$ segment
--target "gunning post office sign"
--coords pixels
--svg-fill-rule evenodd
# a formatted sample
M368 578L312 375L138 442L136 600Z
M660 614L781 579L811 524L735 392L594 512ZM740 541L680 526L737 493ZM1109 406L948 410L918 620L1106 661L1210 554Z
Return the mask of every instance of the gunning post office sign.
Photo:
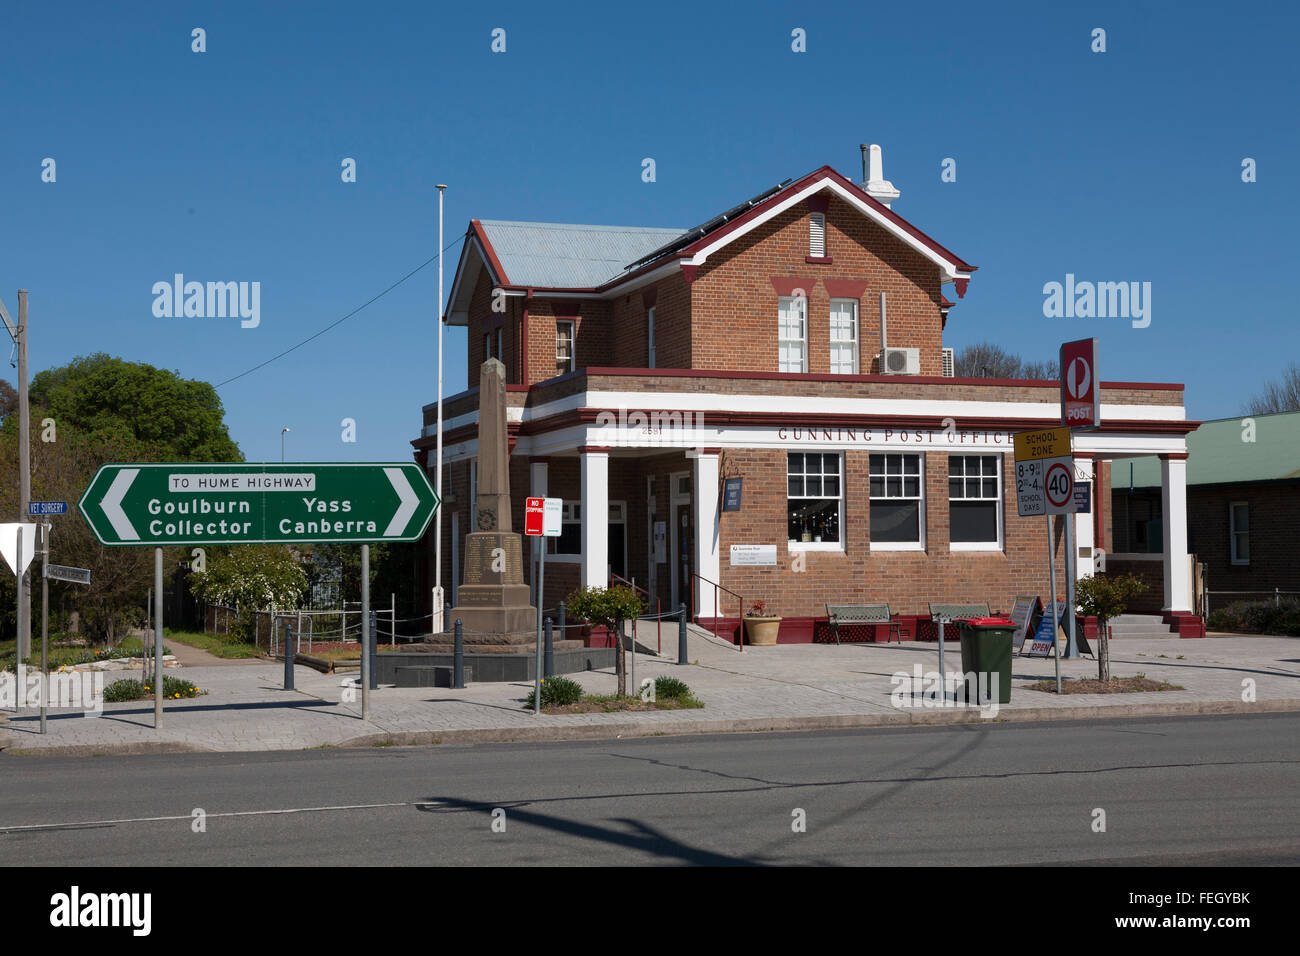
M394 542L419 540L440 503L420 465L407 463L165 464L108 464L100 468L77 506L101 544L113 546L204 545L309 542Z

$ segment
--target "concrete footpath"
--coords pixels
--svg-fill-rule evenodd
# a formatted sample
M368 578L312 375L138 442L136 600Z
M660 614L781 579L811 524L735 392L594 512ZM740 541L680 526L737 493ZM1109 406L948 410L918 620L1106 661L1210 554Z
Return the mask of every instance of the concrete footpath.
M472 684L464 690L383 687L371 693L371 719L361 720L360 692L349 675L324 675L304 667L295 668L295 691L282 691L283 664L275 661L186 663L169 673L191 680L209 693L193 700L166 701L162 730L153 729L153 701L105 705L101 717L86 718L80 711L50 710L47 735L40 735L37 713L26 709L0 725L0 738L9 737L7 754L85 755L195 751L248 751L418 744L455 744L516 740L555 740L654 735L1141 716L1300 711L1300 638L1223 635L1203 639L1139 638L1112 641L1112 677L1144 676L1184 687L1176 691L1061 696L1029 690L1027 685L1054 674L1053 660L1014 658L1012 700L987 717L975 706L945 704L913 691L912 674L938 671L936 643L805 645L736 649L692 627L688 665L676 665L676 628L664 628L664 657L637 654L634 681L666 674L684 680L705 706L698 710L535 716L521 707L531 683ZM613 693L616 684L612 670L570 674L592 693ZM1063 677L1096 678L1097 663L1087 659L1061 662ZM955 639L946 643L946 670L960 670L959 644ZM658 645L653 628L639 632L642 645L652 652ZM906 685L893 679L899 671L909 676Z

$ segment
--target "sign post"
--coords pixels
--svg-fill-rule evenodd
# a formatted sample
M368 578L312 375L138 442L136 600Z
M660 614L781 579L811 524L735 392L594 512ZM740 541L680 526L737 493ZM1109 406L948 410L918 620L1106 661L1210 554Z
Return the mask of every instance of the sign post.
M1018 511L1021 516L1042 514L1047 517L1051 601L1046 616L1051 618L1051 635L1056 665L1057 693L1061 693L1060 655L1056 640L1056 601L1054 515L1066 514L1067 585L1073 565L1069 561L1073 537L1070 531L1076 505L1074 493L1074 468L1071 431L1067 427L1018 433L1014 435L1017 478ZM1067 590L1067 608L1069 608L1071 592Z
M106 464L99 469L77 506L100 542L108 546L253 544L258 543L338 542L360 543L419 540L440 503L421 467L413 463L381 464L362 463L200 464Z
M543 668L543 655L544 576L546 548L544 537L559 537L562 531L563 499L555 498L527 497L525 512L525 535L536 539L535 551L538 567L537 610L537 636L534 705L534 716L540 715L541 679ZM565 639L562 632L559 640Z
M1059 358L1060 372L1061 418L1062 424L1072 429L1094 429L1100 426L1100 386L1098 366L1098 339L1090 338L1062 344ZM1067 518L1066 535L1066 597L1068 612L1066 657L1071 659L1079 656L1076 637L1075 586L1077 575L1077 556L1075 517Z
M421 467L414 463L146 463L102 465L78 503L78 508L99 542L107 546L153 546L155 550L155 728L160 727L162 715L162 547L166 545L224 545L266 543L341 542L362 544L362 720L369 720L369 671L374 664L364 644L369 608L369 543L374 542L406 542L420 540L441 503Z

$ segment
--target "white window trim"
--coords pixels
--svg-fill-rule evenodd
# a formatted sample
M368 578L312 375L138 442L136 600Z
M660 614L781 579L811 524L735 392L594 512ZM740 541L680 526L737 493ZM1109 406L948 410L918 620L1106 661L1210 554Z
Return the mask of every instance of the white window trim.
M922 552L926 551L927 526L926 515L928 504L926 492L926 454L922 452L898 452L892 450L883 454L907 454L916 455L919 459L919 485L920 497L916 499L892 499L896 500L918 500L918 542L878 542L873 538L870 543L870 551L903 551ZM868 458L868 522L870 518L870 504L872 500L870 493L870 467Z
M568 342L570 354L568 358L568 367L565 372L571 372L576 370L576 323L572 320L556 320L556 361L557 367L561 360L558 348L560 337L560 328L566 324L569 328Z
M542 538L547 550L545 557L546 564L580 564L582 560L582 553L572 554L561 554L549 552L549 539ZM581 518L571 518L575 502L565 502L562 507L562 525L576 525L581 526ZM557 548L560 539L555 538ZM581 533L578 540L581 544Z
M839 481L840 492L838 497L839 507L838 522L841 533L840 542L806 542L791 539L787 539L787 552L845 552L846 548L847 529L845 520L846 498L846 464L844 452L829 452L837 455L839 459L840 476ZM787 481L787 526L788 520L789 498ZM789 475L788 454L801 452L787 452L787 478ZM827 451L809 453L824 454L828 453Z
M997 471L996 522L997 538L996 542L949 542L951 552L1002 552L1005 547L1004 522L1004 499L1005 489L1002 483L1003 475L1003 455L996 453ZM995 499L952 499L949 492L948 503L955 501L990 501ZM986 453L973 453L962 457L986 457ZM963 453L952 453L950 457Z
M831 322L828 314L828 346L831 351L847 344L851 344L852 354L852 372L832 372L832 374L858 374L860 369L860 352L859 339L860 335L859 312L859 303L857 299L842 297L830 299L830 304L832 311L837 303L848 303L852 305L852 340L835 340L829 338Z
M777 369L780 374L806 374L809 369L809 316L808 299L803 296L779 296L778 301L778 356ZM782 338L782 312L786 310L787 303L791 305L796 302L802 302L804 313L802 317L803 336L801 340ZM800 342L802 367L797 370L781 369L781 345L787 343L792 343L796 341Z
M1244 533L1249 541L1250 534L1249 525L1249 501L1230 501L1229 506L1229 530L1230 564L1234 566L1249 566L1250 562L1249 558L1242 559L1237 556L1237 537L1239 533ZM1237 532L1235 524L1235 511L1238 506L1245 506L1248 517L1248 526L1244 532Z

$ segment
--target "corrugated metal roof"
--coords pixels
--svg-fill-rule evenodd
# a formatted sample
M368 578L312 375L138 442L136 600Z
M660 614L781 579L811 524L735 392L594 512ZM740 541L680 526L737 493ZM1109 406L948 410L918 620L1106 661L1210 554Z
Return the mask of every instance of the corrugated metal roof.
M622 274L627 265L682 234L682 229L608 226L479 220L509 280L513 285L555 288L585 288L598 286Z
M1215 484L1300 478L1300 411L1268 415L1242 416L1205 422L1186 438L1188 452L1187 481L1189 485ZM1161 483L1160 461L1155 457L1131 459L1133 487L1159 487ZM1112 487L1124 488L1129 486L1129 469L1125 461L1116 461L1112 469ZM1253 441L1242 440L1250 437L1247 418L1254 422Z

